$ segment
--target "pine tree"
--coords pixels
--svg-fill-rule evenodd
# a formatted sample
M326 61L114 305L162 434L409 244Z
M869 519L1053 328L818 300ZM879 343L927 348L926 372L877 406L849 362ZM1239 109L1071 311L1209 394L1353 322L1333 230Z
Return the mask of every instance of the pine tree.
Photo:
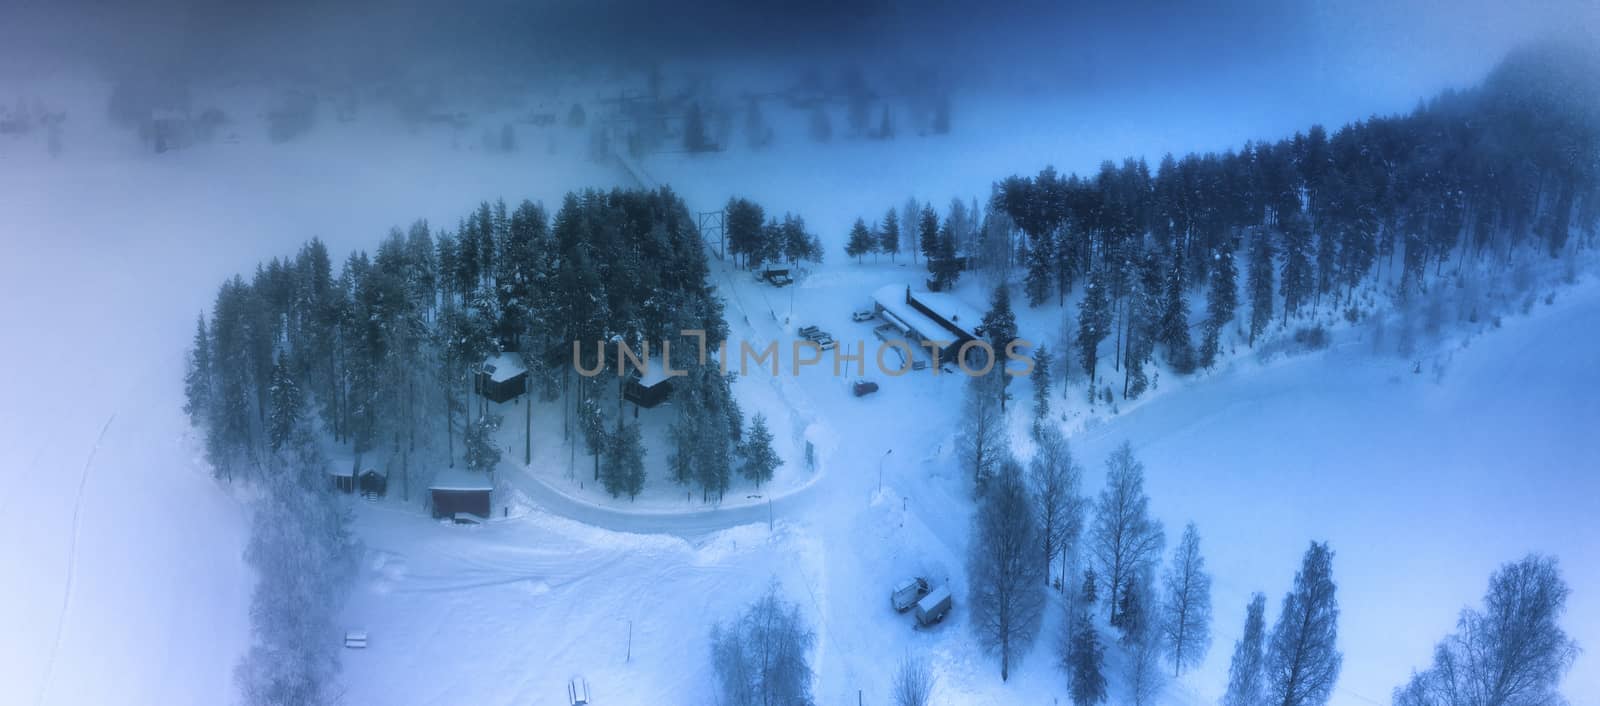
M1339 263L1338 242L1331 229L1331 223L1318 223L1323 227L1316 239L1313 312L1319 307L1322 295L1329 293L1340 277L1337 268Z
M708 501L714 496L719 502L730 485L733 468L733 441L739 415L729 387L729 382L713 365L690 371L690 376L698 387L697 395L700 401L700 413L694 423L693 448L691 466L695 480L702 490L702 499Z
M1258 231L1253 235L1250 249L1247 282L1252 307L1249 334L1249 345L1253 346L1258 336L1266 330L1273 317L1274 273L1273 265L1274 253L1270 238L1266 231Z
M766 220L765 213L761 206L743 198L731 198L724 209L725 231L729 250L736 258L740 255L745 255L745 266L748 267L752 256L759 256L762 249L763 227Z
M474 471L491 472L501 460L502 452L495 440L494 435L499 428L502 420L499 415L486 414L473 421L468 423L464 436L464 462L467 468Z
M1174 675L1181 675L1183 668L1200 664L1210 646L1211 594L1211 576L1206 570L1204 558L1200 555L1198 531L1194 523L1190 522L1186 527L1164 579L1165 599L1161 624L1164 645L1174 667Z
M1104 702L1107 695L1107 686L1103 671L1104 651L1097 631L1086 609L1078 613L1071 621L1071 634L1063 668L1070 676L1070 693L1074 706L1091 706Z
M1053 360L1052 354L1044 344L1040 344L1034 352L1034 367L1030 375L1033 391L1033 433L1036 438L1040 437L1050 411L1049 399Z
M931 271L937 254L939 233L939 219L936 212L930 203L921 207L918 222L918 249Z
M1179 374L1192 372L1194 368L1194 356L1188 327L1189 309L1185 289L1185 269L1180 251L1175 252L1167 276L1160 325L1160 339L1165 348L1168 362Z
M955 238L950 227L941 228L938 238L935 256L930 262L930 270L933 276L934 290L943 291L953 287L960 278L961 270L960 263L957 258L955 243Z
M899 220L894 208L890 208L879 228L879 234L880 242L877 250L891 255L892 263L901 250L901 241Z
M625 494L632 500L642 491L645 478L644 461L645 451L641 442L638 425L623 423L617 431L610 435L606 448L601 479L607 492L613 497Z
M1029 247L1026 257L1026 272L1024 280L1024 289L1029 307L1041 306L1047 299L1052 290L1058 257L1055 239L1049 231L1035 235L1029 239Z
M1085 570L1083 583L1081 587L1081 594L1083 602L1087 606L1092 606L1098 601L1097 590L1098 582L1097 577L1092 567Z
M191 347L188 364L185 375L185 400L184 411L189 416L192 425L199 426L208 421L213 387L210 338L207 333L204 315L198 316L196 333Z
M1268 702L1277 706L1320 706L1326 703L1340 671L1343 655L1337 648L1337 624L1339 611L1331 564L1333 554L1326 543L1313 542L1306 553L1301 569L1297 572L1293 590L1285 596L1279 616L1270 637L1264 662Z
M269 389L270 400L267 433L270 451L280 450L300 423L303 402L300 390L281 358L273 367Z
M1199 365L1209 368L1214 365L1220 349L1221 334L1233 320L1237 302L1237 274L1233 250L1228 245L1215 250L1211 272L1211 280L1207 298L1207 313L1199 356Z
M1315 283L1311 260L1312 240L1310 230L1303 221L1294 220L1284 225L1284 254L1280 284L1280 292L1284 300L1283 320L1286 325L1290 314L1298 314L1301 305L1312 296Z
M1264 706L1264 646L1265 633L1264 612L1266 605L1266 595L1255 592L1248 606L1243 636L1236 643L1230 664L1228 685L1222 701L1222 706Z
M999 375L998 389L1000 404L1000 409L1003 414L1008 396L1005 390L1011 382L1012 376L1004 371L1007 359L1005 350L1017 337L1017 326L1014 312L1010 304L1009 289L1006 285L1002 284L995 288L991 296L989 309L984 315L979 327L981 334L990 345L995 370Z
M1107 296L1103 269L1096 269L1086 287L1086 293L1079 306L1079 317L1076 341L1079 351L1079 359L1089 378L1090 399L1094 399L1099 344L1109 335L1111 327L1110 307Z
M1129 296L1126 332L1122 359L1124 374L1123 396L1127 399L1136 399L1148 389L1149 383L1144 367L1152 358L1155 347L1163 334L1162 323L1167 300L1165 296L1166 282L1159 255L1152 248L1139 258L1138 273Z
M580 395L577 413L579 427L582 433L586 451L593 459L593 480L600 480L602 456L609 445L609 434L602 406L597 398L601 384L596 378L579 382ZM601 376L609 376L606 372L602 372Z
M785 215L782 226L782 254L793 264L798 264L802 260L811 260L820 262L821 256L820 241L817 236L807 231L804 217ZM866 244L868 251L875 251L877 246L876 237L869 233Z
M758 413L753 416L750 429L740 450L745 461L740 469L740 474L758 486L772 479L777 468L784 464L772 447L773 436L768 428L765 415Z
M852 227L846 247L846 252L848 256L856 258L860 262L863 255L873 250L872 236L863 219L858 218Z

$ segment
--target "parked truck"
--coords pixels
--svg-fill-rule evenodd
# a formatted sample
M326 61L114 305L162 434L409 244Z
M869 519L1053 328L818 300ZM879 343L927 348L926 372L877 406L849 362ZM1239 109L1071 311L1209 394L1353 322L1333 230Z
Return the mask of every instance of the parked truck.
M915 608L915 615L918 625L922 627L930 626L941 622L952 607L952 599L947 584L933 590L917 601Z
M896 585L891 593L891 605L895 611L903 613L915 606L918 601L929 592L929 585L925 579L917 577L908 579Z

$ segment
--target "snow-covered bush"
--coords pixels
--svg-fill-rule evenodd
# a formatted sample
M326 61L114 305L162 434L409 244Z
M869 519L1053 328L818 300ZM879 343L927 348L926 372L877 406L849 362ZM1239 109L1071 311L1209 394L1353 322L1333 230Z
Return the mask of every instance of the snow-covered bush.
M801 705L811 704L811 686L813 675L809 665L809 654L816 636L795 605L782 600L775 582L763 596L731 623L714 625L711 632L711 656L723 704L727 706L764 706L768 704Z
M347 511L326 488L325 463L304 426L298 434L270 459L262 477L261 495L255 504L251 535L244 557L259 576L250 604L253 644L234 672L244 703L252 705L329 703L329 689L339 669L336 617L354 574L357 548L349 533Z

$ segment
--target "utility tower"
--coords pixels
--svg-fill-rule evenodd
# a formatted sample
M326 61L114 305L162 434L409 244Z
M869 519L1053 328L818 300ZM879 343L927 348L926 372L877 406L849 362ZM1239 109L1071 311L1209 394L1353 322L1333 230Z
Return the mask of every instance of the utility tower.
M725 211L720 209L715 211L698 212L698 227L704 241L710 246L714 234L717 246L714 252L719 259L725 259L726 234L725 227Z

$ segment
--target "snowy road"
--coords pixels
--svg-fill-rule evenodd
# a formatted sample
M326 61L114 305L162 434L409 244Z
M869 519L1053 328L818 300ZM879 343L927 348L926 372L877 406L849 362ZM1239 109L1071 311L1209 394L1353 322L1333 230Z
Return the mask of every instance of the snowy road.
M666 534L692 540L722 530L749 524L764 524L801 515L809 504L814 486L808 486L788 495L760 504L681 512L633 512L602 507L572 497L519 469L505 471L505 478L546 512L602 529L639 534Z

